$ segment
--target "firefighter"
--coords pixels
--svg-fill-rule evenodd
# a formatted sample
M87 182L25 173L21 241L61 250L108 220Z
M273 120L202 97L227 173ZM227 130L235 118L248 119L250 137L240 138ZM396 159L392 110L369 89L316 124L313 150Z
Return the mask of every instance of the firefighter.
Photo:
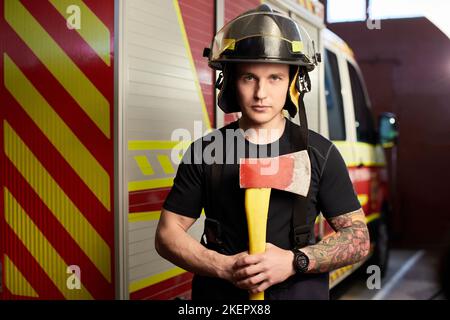
M161 256L184 269L194 273L191 298L212 300L229 299L247 300L250 294L265 291L265 299L329 299L328 271L363 260L369 252L370 243L365 217L354 190L345 164L337 149L329 140L308 129L303 96L310 88L309 72L313 71L320 59L306 33L289 17L275 11L269 5L262 5L242 14L227 24L215 35L211 47L204 51L209 60L209 66L223 72L216 85L220 90L217 104L226 113L241 112L241 117L236 121L194 142L184 156L180 164L171 190L164 204L155 237L155 248ZM307 149L311 168L311 180L301 182L310 184L307 197L272 189L268 218L266 251L262 254L248 255L248 235L244 204L244 190L239 187L239 159L251 155L271 157ZM337 233L316 243L314 235L314 223L320 211ZM188 230L201 215L203 208L205 213L205 230L200 243L188 234ZM204 159L210 149L215 149L213 163ZM292 117L299 113L300 126L291 121L286 112ZM222 147L211 148L211 144L222 140ZM232 138L227 134L230 130L235 133Z

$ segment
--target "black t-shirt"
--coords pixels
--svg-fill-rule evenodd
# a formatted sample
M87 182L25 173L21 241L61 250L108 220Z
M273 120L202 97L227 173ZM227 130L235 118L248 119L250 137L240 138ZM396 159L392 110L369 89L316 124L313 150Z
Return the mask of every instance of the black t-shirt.
M199 218L203 208L207 217L217 218L215 210L220 207L220 223L225 235L223 239L228 254L234 254L248 250L248 232L244 205L245 191L239 187L239 159L243 157L270 157L290 153L289 134L297 125L288 120L280 139L268 145L256 145L246 140L238 128L238 123L234 122L194 142L185 154L180 164L171 190L163 206L165 209L181 215L193 218ZM310 130L308 151L311 163L311 178L307 218L307 223L313 232L315 220L320 211L327 219L359 209L360 205L351 183L345 163L336 147L326 138ZM297 196L288 192L272 189L271 193L267 226L267 242L284 249L293 249L292 222L293 199ZM272 287L266 290L266 299L328 299L328 273L321 274L307 274L293 276L284 283ZM248 299L247 291L241 290L224 280L194 276L192 298L219 299ZM223 160L220 187L215 189L211 186L210 179L212 160L207 158L210 153L214 155L214 161ZM230 130L236 132L234 138L226 138L223 149L211 147L211 141L217 141L218 133L225 137ZM210 204L212 198L220 204ZM315 240L313 236L309 243L313 245ZM219 193L220 197L211 194L213 192ZM236 146L246 146L241 148Z

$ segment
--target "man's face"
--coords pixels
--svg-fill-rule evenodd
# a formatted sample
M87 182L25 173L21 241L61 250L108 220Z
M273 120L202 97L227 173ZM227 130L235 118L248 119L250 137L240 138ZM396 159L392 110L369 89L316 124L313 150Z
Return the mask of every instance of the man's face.
M284 64L260 63L250 63L246 64L236 64L236 78L237 100L241 108L242 115L249 122L257 126L264 125L268 125L275 120L279 120L281 112L285 104L287 92L289 85L289 66Z

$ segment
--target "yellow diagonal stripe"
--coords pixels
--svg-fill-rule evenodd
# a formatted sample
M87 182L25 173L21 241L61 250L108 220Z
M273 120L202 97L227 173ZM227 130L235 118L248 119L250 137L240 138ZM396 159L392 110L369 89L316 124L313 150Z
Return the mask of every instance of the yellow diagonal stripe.
M203 117L203 120L209 130L212 128L203 95L198 76L197 71L192 54L191 49L185 27L181 11L178 0L173 0L173 6L176 12L177 16L178 22L182 36L187 55L189 59L190 64L193 76L194 76L195 84L201 105Z
M107 173L95 158L79 140L76 136L34 87L6 53L4 55L4 68L5 86L40 129L79 176L105 207L109 212L110 208L110 179Z
M109 246L106 243L55 181L12 128L7 121L4 121L4 146L6 155L55 216L78 245L85 253L103 275L107 281L111 282L111 255Z
M66 273L68 264L62 258L42 233L29 216L6 188L4 188L5 212L5 217L6 221L23 243L28 250L66 299L94 299L82 284L80 289L70 290L67 285L67 280L70 275Z
M9 258L5 253L4 258L4 263L5 285L7 289L14 295L29 297L38 297L38 295L34 289L13 262ZM6 205L5 206L5 212L7 212Z
M146 156L144 155L140 155L138 156L134 156L134 158L137 164L143 175L153 175L154 173L154 171Z
M50 2L66 20L71 14L67 12L67 8L72 5L77 5L80 9L81 20L80 29L74 29L90 46L105 63L106 65L110 66L110 33L108 28L103 23L90 9L82 0L50 0Z
M175 171L171 162L168 156L166 155L164 155L160 154L162 155L157 155L158 160L165 174L174 174L175 172Z
M106 137L110 138L110 108L109 103L106 99L70 58L66 54L19 1L11 0L4 1L5 9L5 18L8 23L53 75L77 102L80 106L105 135Z

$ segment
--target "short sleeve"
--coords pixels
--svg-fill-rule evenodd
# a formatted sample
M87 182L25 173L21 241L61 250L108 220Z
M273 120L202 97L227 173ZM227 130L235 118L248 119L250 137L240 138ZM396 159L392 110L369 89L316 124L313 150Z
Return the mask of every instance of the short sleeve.
M202 186L203 176L202 164L194 160L199 158L193 154L194 150L192 143L186 152L178 168L174 182L172 187L163 205L165 209L181 215L197 219L199 218L203 207L202 198Z
M335 146L331 145L324 163L320 180L320 183L318 195L319 208L326 218L331 218L339 215L358 210L361 207L349 176L347 167L341 155Z

